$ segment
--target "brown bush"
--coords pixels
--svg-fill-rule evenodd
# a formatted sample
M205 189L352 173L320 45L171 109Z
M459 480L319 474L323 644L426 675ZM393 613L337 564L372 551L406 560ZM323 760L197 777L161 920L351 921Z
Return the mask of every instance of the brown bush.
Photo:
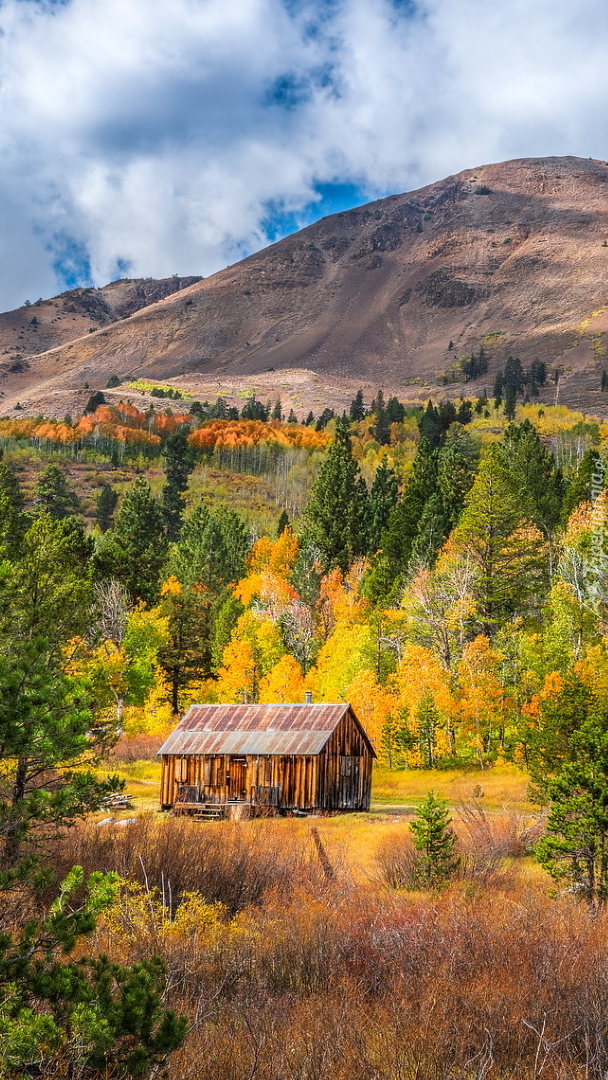
M518 860L522 872L478 879L474 890L460 880L439 895L390 890L371 882L355 884L338 870L331 880L323 874L307 831L300 823L260 822L206 826L147 818L131 827L75 830L58 844L65 866L76 860L88 868L113 869L143 884L139 892L123 894L114 921L100 922L95 946L123 963L158 952L167 965L166 1003L188 1014L192 1025L185 1048L173 1057L170 1076L176 1080L581 1080L605 1080L608 1070L608 911L592 912L572 899L550 899L544 878L527 874L525 860ZM505 862L504 826L488 816L491 836L490 856L500 864ZM213 908L185 895L192 888L227 906ZM406 827L388 839L401 842L407 871ZM389 860L387 874L403 872ZM183 908L176 910L176 895L185 896ZM459 822L463 845L469 834ZM507 844L507 863L516 862ZM173 883L169 914L168 879Z
M225 822L208 825L150 814L141 816L131 824L85 825L71 830L56 842L52 860L61 878L73 864L81 865L87 873L94 870L115 871L124 879L157 888L176 905L184 892L198 892L208 901L222 903L230 913L259 902L269 890L285 892L304 879L321 888L325 881L320 865L308 838L297 843L273 821Z
M130 764L140 761L158 761L157 752L163 741L162 737L143 734L128 737L123 737L116 742L109 755L108 763Z

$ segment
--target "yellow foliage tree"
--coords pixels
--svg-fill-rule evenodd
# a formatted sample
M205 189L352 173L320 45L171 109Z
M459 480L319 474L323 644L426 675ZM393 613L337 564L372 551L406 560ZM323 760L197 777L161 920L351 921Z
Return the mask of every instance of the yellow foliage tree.
M315 664L308 674L307 683L317 701L335 702L348 700L351 685L356 675L373 665L375 657L375 636L371 626L363 623L359 624L339 623L320 650Z
M303 672L300 664L289 654L284 654L268 673L260 679L259 690L259 701L265 703L292 702L300 702L304 700L305 684Z
M234 594L246 608L256 600L258 606L273 622L278 620L292 601L297 598L297 593L288 580L299 553L299 542L286 528L279 538L273 542L267 537L260 538L254 545L248 560L248 574L235 587Z
M458 707L461 720L461 734L468 742L483 767L484 756L494 749L504 748L506 722L512 707L512 701L501 679L500 667L503 660L502 654L492 647L488 637L480 635L464 647L462 659L458 665L459 691Z
M417 767L436 764L438 760L448 757L453 753L454 736L453 723L455 704L451 691L448 673L430 649L410 643L406 648L392 680L397 706L403 715L407 716L412 745L405 753L405 759L408 766Z
M389 688L378 683L374 671L369 668L359 671L353 678L348 689L348 698L358 718L361 722L377 753L380 753L383 729L388 717L397 704L395 694Z
M258 615L249 609L239 619L223 655L223 664L219 670L215 693L217 701L228 703L232 701L253 702L258 700L261 678L268 674L284 653L284 647L279 629L273 622Z

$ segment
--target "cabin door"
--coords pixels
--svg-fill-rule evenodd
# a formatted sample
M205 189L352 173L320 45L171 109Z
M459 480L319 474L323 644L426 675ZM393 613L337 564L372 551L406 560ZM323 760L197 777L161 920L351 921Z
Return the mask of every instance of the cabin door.
M229 783L229 799L246 800L247 796L247 764L246 759L231 758L230 762Z
M339 794L340 806L344 808L353 808L356 804L358 798L360 777L360 761L359 757L351 756L341 756L340 761L340 781Z

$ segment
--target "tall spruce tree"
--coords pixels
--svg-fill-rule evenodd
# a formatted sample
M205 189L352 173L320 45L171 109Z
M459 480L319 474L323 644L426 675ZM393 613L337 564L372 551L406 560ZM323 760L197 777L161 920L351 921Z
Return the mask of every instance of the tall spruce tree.
M608 710L604 701L581 683L577 676L568 673L559 695L542 703L542 722L529 731L527 753L532 779L543 798L549 800L546 834L535 847L538 860L558 883L567 884L569 889L593 906L604 905L608 899Z
M94 559L97 575L102 578L114 578L123 584L133 600L139 599L152 604L158 597L160 575L166 558L168 545L165 533L165 522L160 505L152 495L148 481L141 474L136 479L123 498L114 529L105 534Z
M528 419L519 424L510 424L506 429L498 445L502 461L509 471L512 487L520 502L522 513L537 525L547 538L552 537L560 521L564 494L564 484L561 470L557 467L554 455L543 443Z
M380 545L383 532L388 522L391 512L396 504L398 497L398 484L396 472L389 465L385 455L376 471L369 497L368 510L368 534L369 552L373 553L377 551Z
M17 479L13 471L0 459L0 546L4 546L10 555L15 555L19 549L29 521L24 513L24 497Z
M346 571L355 557L364 555L367 549L368 492L358 465L353 456L347 422L337 421L335 437L320 468L302 517L304 534L307 541L316 544L328 569L337 566Z
M182 496L188 485L189 477L194 467L194 453L188 442L188 429L182 428L170 435L166 442L162 453L166 478L166 482L162 491L162 508L165 521L167 538L172 542L178 539L185 508L185 500Z
M392 511L382 540L383 551L394 565L397 573L403 573L407 567L411 556L412 547L417 534L426 503L435 494L437 487L437 458L429 441L425 438L421 438L418 444L411 475L402 498Z
M77 494L69 484L63 470L55 464L51 463L44 468L39 475L34 486L34 506L36 510L46 511L56 520L60 520L77 513L81 507Z
M454 551L467 561L474 577L474 588L480 627L486 635L493 635L503 620L521 604L524 608L535 603L546 586L547 567L545 554L529 529L515 532L526 520L521 498L514 489L511 475L503 462L500 447L491 443L482 462L476 479L467 496L463 512L453 535Z
M54 521L46 511L38 516L24 537L18 560L5 564L0 590L0 840L1 862L10 869L18 863L23 850L31 852L42 837L100 805L103 796L117 784L100 784L91 770L82 767L95 764L96 756L111 743L115 732L101 725L93 730L86 688L65 672L67 641L86 631L92 597L89 575L61 521Z
M109 483L105 483L98 497L96 504L95 518L99 527L101 532L104 533L112 526L114 514L118 501L118 494Z
M562 507L562 515L561 524L565 525L572 511L583 501L590 501L592 496L592 478L595 473L598 477L605 473L601 457L598 451L594 449L587 449L581 460L575 475L567 487L564 496Z
M365 408L363 398L363 393L362 389L359 389L351 403L349 411L349 417L352 422L357 422L363 420L365 417Z

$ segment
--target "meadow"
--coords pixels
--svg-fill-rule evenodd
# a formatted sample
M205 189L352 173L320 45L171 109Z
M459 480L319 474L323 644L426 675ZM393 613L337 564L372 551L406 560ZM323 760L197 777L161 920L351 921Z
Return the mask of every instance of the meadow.
M151 809L158 768L156 762L140 761L120 766L137 805L131 825L82 824L54 843L53 861L60 874L76 861L87 870L117 870L123 881L117 900L101 917L87 948L128 964L159 954L166 965L165 1003L189 1017L189 1030L184 1047L172 1056L169 1076L179 1080L415 1080L573 1080L604 1077L608 1066L608 915L590 909L566 892L558 896L530 852L543 820L535 822L525 798L525 775L504 767L460 775L378 771L372 813L330 817L196 824L159 814ZM449 887L432 893L415 888L408 876L412 855L408 824L417 799L442 783L452 801L461 865ZM317 828L331 869L321 865L311 829ZM394 801L381 805L378 792Z

